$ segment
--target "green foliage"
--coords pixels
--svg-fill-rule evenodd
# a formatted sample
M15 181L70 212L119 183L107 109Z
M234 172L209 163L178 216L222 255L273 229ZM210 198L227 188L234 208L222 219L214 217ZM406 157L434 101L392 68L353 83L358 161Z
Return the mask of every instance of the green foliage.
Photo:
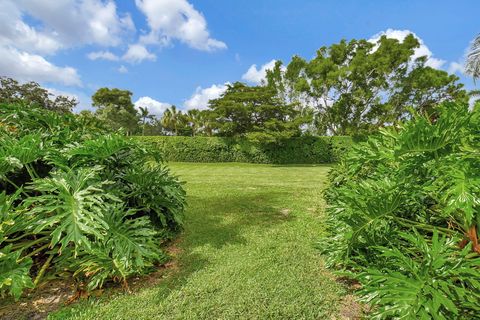
M174 106L172 106L166 110L162 116L161 121L161 123L164 129L165 129L169 132L175 135L179 135L180 131L185 127L186 123L186 119L184 114Z
M17 81L13 79L5 77L0 77L0 103L22 103L35 106L62 113L70 113L72 110L78 103L75 98L70 98L66 96L59 95L54 98L56 99L51 99L52 93L45 89L35 82L30 82L21 84Z
M96 114L98 118L108 124L109 127L115 130L122 128L129 133L133 133L138 129L138 125L140 120L140 116L137 112L131 100L132 92L115 88L110 89L108 88L99 88L92 97L93 106L97 107Z
M306 111L302 113L295 105L286 103L276 97L276 91L270 87L263 86L251 87L237 82L228 86L226 91L220 98L209 101L209 115L213 120L217 135L224 137L247 137L251 140L262 142L274 142L301 135L301 126L312 121L311 113Z
M399 236L411 250L403 252L395 246L375 248L380 252L378 258L383 260L381 268L373 267L367 268L357 276L364 285L361 292L369 303L375 306L374 318L435 319L472 319L478 314L480 297L480 271L478 267L478 258L469 253L469 248L459 251L455 246L455 241L444 236L440 238L436 229L431 239L427 240L416 232L412 233L398 232Z
M0 293L4 293L6 291L16 299L20 297L25 288L33 288L34 286L29 274L32 263L31 258L20 259L21 252L20 250L12 251L12 245L9 245L0 249Z
M151 144L162 153L166 160L173 161L198 162L240 162L263 163L331 163L336 162L341 154L345 152L352 145L352 139L349 137L297 137L284 140L280 142L263 144L243 138L197 137L177 137L154 136L138 138Z
M94 289L102 286L105 281L109 279L116 279L125 280L128 276L140 273L147 268L151 267L154 262L165 261L166 256L161 251L159 247L159 236L158 231L154 229L150 221L147 217L134 218L135 211L131 210L126 210L120 206L114 206L106 213L104 218L107 226L105 230L106 234L101 240L96 242L92 247L82 253L76 262L73 263L72 268L77 268L74 274L78 276L88 275L90 278L88 282L88 289Z
M37 108L20 105L0 105L0 184L4 191L0 195L0 293L9 293L18 299L23 289L37 286L45 275L72 276L91 289L101 286L107 281L125 281L128 276L145 272L155 263L166 260L159 245L180 229L185 201L185 193L179 182L162 163L162 157L158 150L147 149L143 143L104 130L99 122L85 117L68 114L62 115Z
M108 227L103 219L103 213L110 209L104 195L104 186L107 182L94 181L99 178L98 173L102 168L98 167L89 168L71 169L66 172L58 171L52 172L49 177L34 179L27 189L41 194L28 197L23 203L32 208L30 214L38 217L42 220L32 233L37 234L48 228L51 236L50 246L54 247L59 243L61 251L71 244L75 246L74 252L83 247L91 248L90 236L98 240L103 238L102 231Z
M312 107L315 112L315 126L318 134L351 135L374 132L380 128L410 117L410 108L420 112L433 110L439 102L457 100L465 102L468 98L462 84L458 83L459 78L446 72L426 66L426 57L414 58L415 49L421 44L411 33L402 41L382 36L377 41L361 40L342 41L327 47L320 48L314 58L309 61L295 55L286 67L282 67L282 63L278 62L273 70L267 71L268 86L276 90L280 99L285 102L294 103Z
M480 247L478 243L480 219L480 149L478 125L480 115L477 110L469 111L467 105L447 103L438 107L434 114L416 115L412 120L386 130L362 143L354 145L331 173L331 187L325 192L329 208L329 235L322 243L322 250L327 256L329 265L345 269L363 284L362 294L369 298L373 305L373 314L379 318L432 319L472 318L480 312L480 286L478 280L480 265Z
M109 319L123 320L138 319L267 319L271 320L300 319L340 319L346 310L352 319L362 312L349 304L348 310L342 306L345 291L318 259L318 252L311 244L324 230L322 208L312 209L323 204L322 194L318 191L327 181L327 174L331 167L324 165L286 165L278 166L243 163L171 163L171 169L186 181L185 187L189 196L189 207L182 240L176 243L178 251L176 258L180 267L174 272L167 272L158 283L148 285L131 295L122 294L95 299L84 300L79 303L70 305L49 315L49 320L86 320Z
M150 124L151 129L155 129L160 124L164 134L179 136L203 136L240 137L261 143L275 143L293 137L297 137L303 134L303 126L312 122L312 113L310 109L303 109L296 104L283 103L276 95L276 91L270 87L262 86L251 87L241 83L237 82L230 85L220 97L209 102L209 109L205 110L192 109L184 113L173 105L165 111L159 122Z

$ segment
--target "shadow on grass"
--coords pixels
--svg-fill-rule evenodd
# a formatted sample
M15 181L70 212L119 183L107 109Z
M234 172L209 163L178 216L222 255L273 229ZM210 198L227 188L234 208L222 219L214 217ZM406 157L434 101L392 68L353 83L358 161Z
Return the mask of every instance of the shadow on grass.
M200 192L197 185L188 192L188 206L185 219L185 229L174 245L177 252L172 261L173 266L160 275L161 279L153 285L144 286L146 296L141 295L135 296L128 295L125 302L122 298L114 303L131 305L130 299L150 299L149 303L159 305L166 301L169 297L182 290L189 282L194 274L209 267L214 261L216 253L220 253L223 247L231 245L248 245L248 239L245 235L249 228L258 228L259 232L267 232L271 228L293 220L295 216L284 210L285 200L292 197L291 192L268 189L262 189L254 184L243 189L228 189L216 181L211 181L210 186L207 181ZM95 308L96 303L108 301L108 297L102 297L98 300L96 299L73 306L76 311L68 315L72 315L86 308ZM59 318L66 317L60 313ZM67 314L71 311L65 310Z
M280 167L278 168L288 167L292 168L297 167L301 168L308 167L322 167L329 168L335 165L336 164L331 164L325 163L327 164L271 164L270 167Z
M291 220L293 216L282 211L279 200L286 196L286 192L258 192L249 195L229 194L224 194L207 197L190 196L189 201L192 205L188 210L185 234L187 239L185 245L193 247L208 245L218 249L227 244L245 244L246 240L242 235L243 230L260 225L265 229L271 226Z
M218 250L227 245L247 245L247 240L243 234L246 229L259 226L262 232L273 226L293 220L294 216L281 210L276 203L285 196L285 192L272 192L268 191L248 195L230 194L226 193L208 197L190 196L189 200L190 206L187 210L186 229L181 237L179 245L182 252L179 256L179 269L177 274L160 284L157 291L159 302L167 298L171 293L185 285L192 274L208 266L210 262L210 258L197 252L208 246Z

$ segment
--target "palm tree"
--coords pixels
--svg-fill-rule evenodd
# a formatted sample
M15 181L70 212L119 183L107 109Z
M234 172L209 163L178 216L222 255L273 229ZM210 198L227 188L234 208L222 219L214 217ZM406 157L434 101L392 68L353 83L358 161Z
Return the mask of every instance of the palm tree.
M213 135L214 125L214 119L213 119L210 111L208 110L203 110L199 112L198 119L198 128L199 128L201 132L207 136L211 136Z
M189 126L192 128L192 136L195 136L199 128L200 123L200 119L201 113L200 115L200 110L196 109L190 109L192 110L188 110L186 115L185 116Z
M161 120L162 126L172 132L176 135L178 135L178 129L181 124L183 115L181 111L177 109L175 105L173 105L165 111L163 115Z
M468 54L466 62L465 71L466 73L470 75L475 79L480 77L480 33L473 41Z
M140 116L142 120L142 136L144 136L145 132L145 128L147 120L148 119L150 120L154 118L154 116L150 114L148 109L146 108L148 107L139 107L140 112Z

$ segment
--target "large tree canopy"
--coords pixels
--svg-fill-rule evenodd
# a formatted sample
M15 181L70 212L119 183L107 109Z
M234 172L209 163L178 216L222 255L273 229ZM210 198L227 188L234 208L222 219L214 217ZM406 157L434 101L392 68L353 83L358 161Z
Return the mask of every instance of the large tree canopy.
M0 77L0 102L5 103L16 103L20 102L29 105L35 105L50 110L62 113L69 113L78 103L76 99L61 95L56 96L53 100L51 97L54 96L47 90L43 88L37 83L32 81L22 84L15 80L7 77Z
M296 102L302 105L312 107L315 111L316 126L319 134L347 135L371 131L387 124L409 116L410 107L422 112L429 111L440 102L447 100L468 99L462 84L457 83L458 77L427 66L425 57L414 59L415 49L419 47L419 42L412 34L400 41L382 36L377 42L361 40L342 41L329 47L323 47L318 50L316 57L309 61L297 56L293 57L290 63L285 68L279 60L273 70L267 71L267 86L276 90L279 98L286 103Z
M294 103L286 103L276 96L276 92L273 88L263 86L251 87L239 82L227 86L226 92L222 94L220 98L209 101L209 117L213 119L215 131L220 136L247 136L252 139L264 142L269 142L300 135L301 133L301 126L311 121L310 113L299 110Z
M107 123L114 129L124 128L128 133L133 133L138 128L139 116L131 100L132 92L115 88L111 89L107 88L99 88L92 97L93 106L98 108L97 109L96 113L99 118Z

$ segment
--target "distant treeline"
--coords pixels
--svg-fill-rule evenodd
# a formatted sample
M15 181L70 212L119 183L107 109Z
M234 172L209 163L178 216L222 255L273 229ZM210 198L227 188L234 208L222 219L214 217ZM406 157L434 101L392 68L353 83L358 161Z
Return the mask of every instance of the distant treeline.
M336 44L318 49L315 57L309 60L295 55L287 65L278 60L272 70L267 70L265 80L259 86L250 86L240 82L228 84L226 90L216 99L209 100L207 107L184 110L171 106L160 115L152 115L147 105L133 104L131 91L115 88L100 88L92 95L92 111L81 111L81 117L99 120L113 130L121 130L130 135L211 136L244 138L263 143L277 142L295 137L308 136L343 136L368 135L383 127L396 125L416 114L433 115L440 103L447 101L466 103L475 92L467 92L457 76L428 66L427 57L415 57L415 51L420 45L419 40L410 34L402 41L384 36L375 41L361 39L348 41L343 40ZM33 82L21 84L12 79L2 78L0 84L0 102L14 103L20 100L60 112L70 112L77 103L75 100L60 96L53 99L48 91Z

